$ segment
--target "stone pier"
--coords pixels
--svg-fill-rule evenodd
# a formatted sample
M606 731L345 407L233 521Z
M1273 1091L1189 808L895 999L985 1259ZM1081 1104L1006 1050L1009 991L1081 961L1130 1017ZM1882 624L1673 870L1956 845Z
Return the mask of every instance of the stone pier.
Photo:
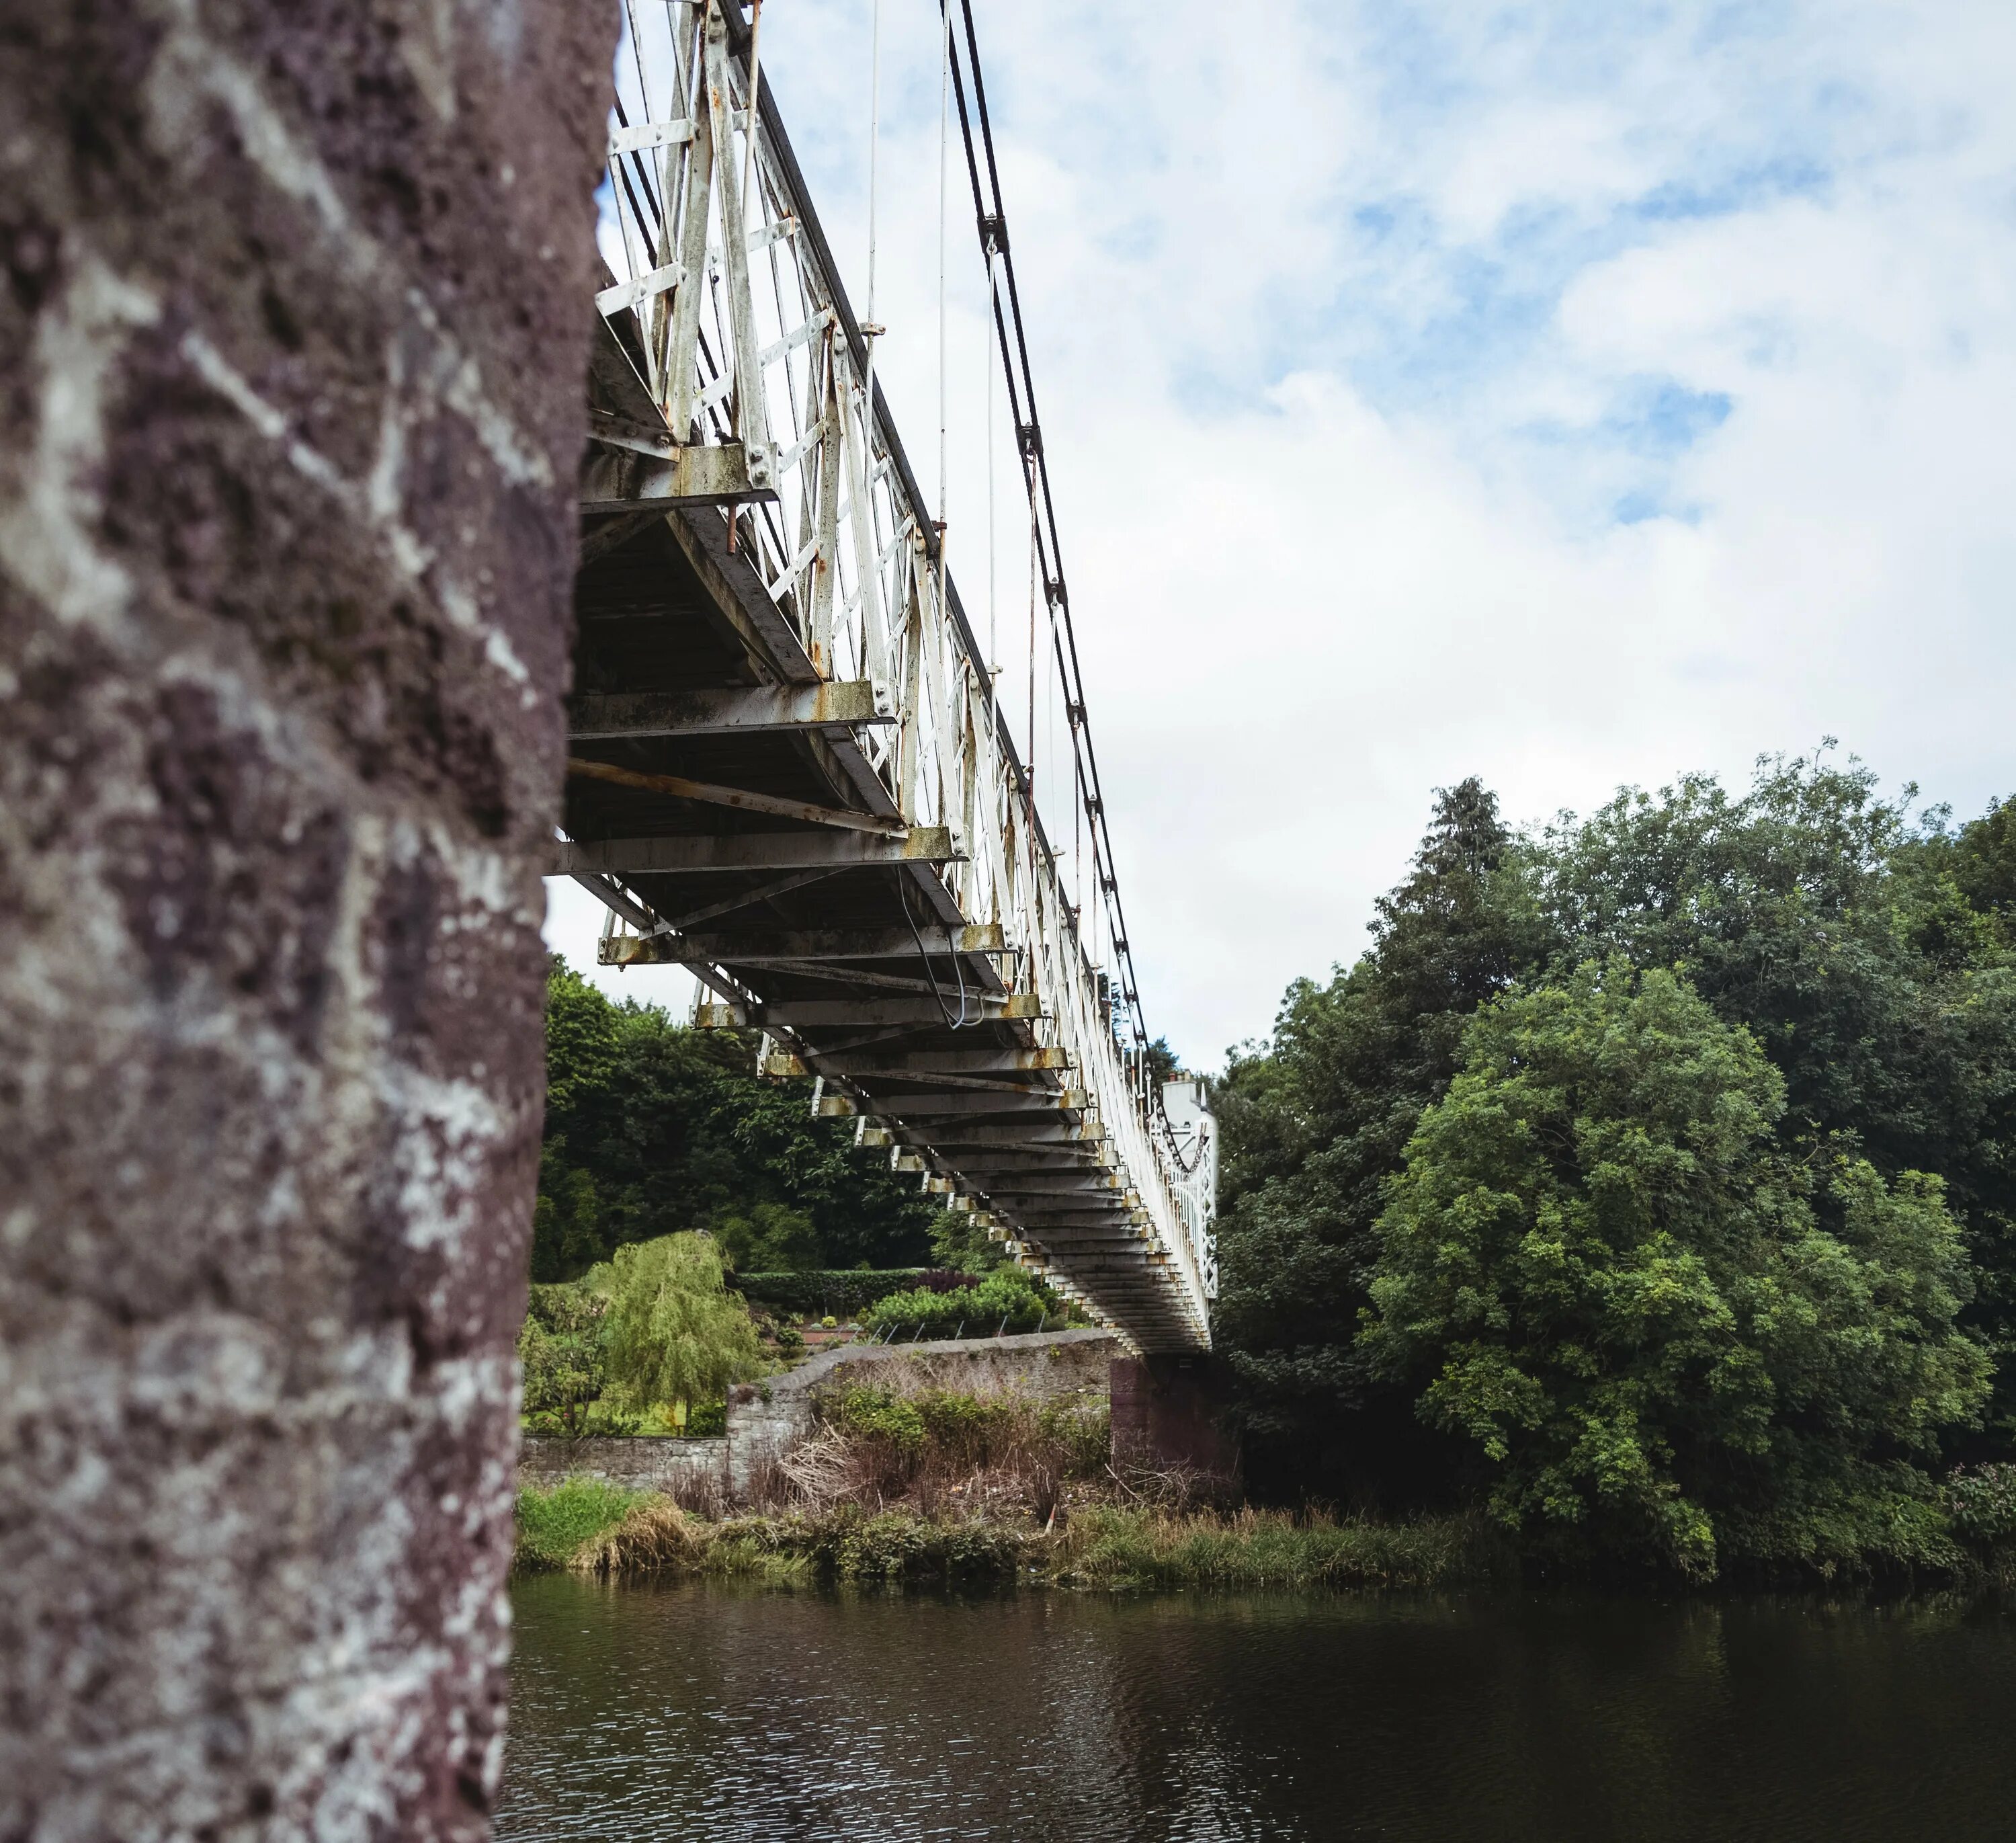
M0 1838L479 1839L502 1756L516 1367L542 1095L542 859L558 813L595 214L616 12L545 1L13 0L0 48Z

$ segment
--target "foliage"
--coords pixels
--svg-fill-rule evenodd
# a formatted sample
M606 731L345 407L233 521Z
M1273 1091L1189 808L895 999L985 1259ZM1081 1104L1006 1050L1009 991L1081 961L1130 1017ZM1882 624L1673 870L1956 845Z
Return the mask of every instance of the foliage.
M614 1003L556 957L548 979L546 1135L535 1221L532 1277L545 1282L577 1277L621 1245L689 1229L715 1232L736 1265L813 1269L864 1263L881 1267L925 1264L941 1210L890 1170L886 1159L855 1145L849 1123L810 1118L810 1080L769 1081L754 1076L755 1040L743 1033L685 1030L657 1006Z
M877 1380L830 1390L819 1399L822 1434L786 1459L782 1468L801 1502L817 1509L843 1502L877 1506L901 1502L928 1515L956 1504L970 1514L1051 1516L1074 1481L1111 1481L1109 1416L1073 1397L1035 1398L1017 1391L981 1395L939 1386L904 1365L893 1372L882 1365Z
M1106 1421L1067 1401L1032 1401L1017 1394L985 1395L931 1387L906 1392L871 1382L850 1384L822 1399L821 1417L827 1425L856 1437L883 1440L906 1455L918 1455L928 1444L958 1465L985 1466L1010 1448L1032 1437L1061 1441L1068 1449L1067 1462L1074 1471L1090 1474L1104 1466L1109 1450Z
M693 1402L719 1396L729 1383L760 1374L762 1362L755 1328L741 1297L726 1290L720 1257L710 1237L681 1233L619 1247L610 1264L590 1271L587 1287L607 1298L603 1333L608 1391L619 1400L639 1408L661 1402Z
M621 1524L632 1508L649 1501L650 1494L625 1490L592 1478L573 1477L547 1490L529 1489L519 1491L517 1502L517 1535L513 1566L520 1569L570 1567L583 1545Z
M1783 1101L1757 1148L1804 1174L1799 1208L1837 1239L1872 1174L1892 1218L1957 1224L1966 1257L1957 1323L1993 1361L1996 1393L1978 1426L1962 1416L1938 1430L1944 1461L1995 1462L2016 1444L2016 802L1999 802L1968 824L1880 795L1871 774L1826 747L1808 758L1762 759L1747 790L1695 775L1653 792L1627 788L1594 813L1515 835L1476 781L1442 792L1407 879L1379 905L1370 950L1327 982L1291 986L1269 1042L1237 1051L1215 1097L1221 1137L1220 1296L1213 1329L1237 1384L1250 1474L1263 1488L1402 1506L1448 1504L1497 1481L1481 1441L1420 1422L1416 1401L1435 1380L1355 1336L1387 1257L1377 1225L1425 1111L1449 1093L1479 1008L1508 994L1567 990L1588 961L1672 972L1725 1028L1747 1033L1782 1083ZM1823 1566L1877 1549L1921 1560L1945 1542L1935 1455L1899 1441L1839 1437L1823 1416L1805 1430L1813 1466L1766 1506L1730 1486L1715 1520L1728 1553L1804 1556Z
M1957 1468L1946 1482L1942 1495L1946 1514L1955 1532L1969 1540L1986 1545L2016 1542L2016 1464L2003 1463Z
M824 1419L842 1431L885 1442L907 1456L921 1452L926 1436L925 1419L917 1402L873 1385L856 1384L841 1390L826 1407Z
M1889 1527L1927 1495L1902 1458L1931 1453L1940 1429L1974 1419L1987 1391L1985 1357L1953 1324L1968 1289L1964 1252L1938 1180L1908 1173L1888 1183L1867 1160L1816 1146L1805 1160L1788 1156L1776 1136L1787 1084L1748 1032L1725 1025L1686 983L1668 972L1634 972L1622 958L1486 1006L1469 1024L1463 1070L1423 1118L1380 1224L1383 1256L1365 1347L1388 1372L1424 1383L1424 1417L1478 1444L1494 1466L1493 1508L1514 1528L1588 1531L1607 1553L1651 1556L1697 1576L1716 1571L1719 1538L1825 1563L1856 1561L1870 1506Z
M1365 1487L1366 1463L1419 1484L1425 1446L1408 1397L1382 1379L1353 1342L1379 1254L1376 1229L1384 1181L1398 1169L1422 1110L1442 1091L1456 1068L1466 1018L1546 944L1533 909L1530 872L1491 795L1474 779L1441 792L1409 879L1378 904L1372 950L1323 987L1301 979L1288 989L1269 1048L1237 1053L1213 1099L1221 1136L1220 1293L1214 1333L1239 1382L1250 1459L1260 1478L1287 1470L1303 1481Z
M744 1514L709 1522L655 1495L624 1492L586 1481L571 1481L549 1491L520 1494L518 1568L564 1567L605 1576L674 1574L927 1585L1029 1579L1097 1589L1433 1586L1492 1578L1508 1571L1503 1539L1478 1519L1432 1518L1391 1525L1249 1510L1229 1517L1107 1506L1086 1507L1048 1531L1027 1520L923 1513L905 1505L872 1510L855 1502L780 1514Z
M927 1269L914 1267L891 1269L821 1269L801 1272L737 1271L736 1286L749 1300L797 1318L855 1314L886 1294L916 1286Z
M1057 1312L1057 1305L1017 1268L1003 1268L976 1283L939 1290L926 1285L884 1296L871 1306L862 1321L864 1329L873 1334L925 1339L953 1336L963 1329L977 1336L1035 1330L1046 1318Z
M774 1202L759 1201L749 1205L746 1210L723 1215L713 1230L723 1255L733 1268L771 1271L802 1271L817 1269L823 1262L823 1250L809 1212Z
M1878 798L1874 776L1859 763L1836 763L1826 747L1811 758L1763 759L1747 795L1733 795L1708 776L1690 776L1655 795L1627 789L1586 821L1556 825L1538 853L1542 900L1557 939L1550 961L1528 976L1557 979L1579 961L1622 952L1636 966L1677 967L1721 1019L1755 1035L1787 1084L1781 1140L1846 1134L1887 1178L1913 1170L1938 1175L1973 1254L1976 1293L1964 1322L2005 1363L2001 1416L2016 1414L2016 957L2011 957L2009 810L2001 806L1954 833L1940 810L1912 823L1908 786L1898 802Z
M602 1342L603 1320L608 1301L577 1285L534 1286L517 1347L524 1371L524 1409L529 1431L577 1437L594 1432L617 1431L597 1410L607 1380Z
M976 1212L947 1210L940 1212L931 1234L931 1260L939 1266L981 1276L1010 1264L1010 1257L1001 1244L989 1239L987 1230L976 1221Z

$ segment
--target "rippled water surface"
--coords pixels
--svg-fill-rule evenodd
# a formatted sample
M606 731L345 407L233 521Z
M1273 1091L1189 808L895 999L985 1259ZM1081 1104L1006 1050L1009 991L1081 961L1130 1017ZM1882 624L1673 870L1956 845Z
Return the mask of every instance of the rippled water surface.
M2016 1838L2016 1618L2007 1608L1849 1607L1790 1599L1690 1602L1537 1596L1108 1600L1053 1592L960 1600L597 1584L548 1576L519 1585L513 1729L499 1834L506 1840L982 1839L1488 1839L1492 1843L1757 1839L1782 1843L1937 1838L1952 1843Z

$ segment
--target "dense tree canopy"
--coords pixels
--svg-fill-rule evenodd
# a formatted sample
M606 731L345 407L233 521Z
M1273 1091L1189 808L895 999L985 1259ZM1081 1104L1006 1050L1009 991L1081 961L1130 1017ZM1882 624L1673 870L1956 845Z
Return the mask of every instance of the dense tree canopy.
M1494 1505L1507 1523L1543 1533L1593 1531L1607 1553L1651 1553L1692 1574L1711 1574L1733 1514L1740 1540L1825 1560L1843 1520L1908 1517L1914 1474L1884 1462L1935 1452L1939 1429L1974 1419L1986 1391L1986 1357L1953 1323L1969 1289L1965 1254L1938 1179L1907 1174L1889 1185L1867 1162L1841 1149L1788 1150L1777 1138L1786 1084L1746 1030L1724 1024L1681 979L1657 968L1637 976L1622 958L1487 1004L1466 1032L1466 1060L1445 1095L1427 1109L1388 1193L1366 1349L1391 1373L1417 1383L1427 1419L1476 1441L1495 1467Z
M614 1003L556 958L549 978L547 1131L535 1213L532 1275L536 1282L574 1279L625 1245L686 1230L709 1230L738 1269L925 1265L933 1259L932 1232L943 1211L890 1170L886 1155L856 1149L848 1123L810 1118L810 1082L760 1080L754 1073L756 1043L742 1033L686 1030L658 1007Z
M1424 1455L1410 1405L1381 1382L1355 1339L1376 1260L1383 1183L1399 1166L1424 1109L1445 1089L1456 1066L1466 1019L1535 956L1536 937L1528 871L1490 795L1473 780L1442 793L1410 878L1378 904L1373 950L1324 987L1302 979L1289 989L1269 1049L1236 1056L1216 1097L1222 1147L1220 1342L1233 1364L1261 1475L1274 1454L1288 1454L1299 1472L1323 1475L1324 1488L1414 1472Z
M1255 1476L1285 1488L1416 1501L1481 1486L1518 1518L1629 1524L1641 1549L1656 1526L1671 1559L1703 1556L1695 1537L1755 1554L1855 1546L1841 1508L1911 1500L1935 1435L1949 1456L1996 1457L2016 1436L2016 805L1999 804L1967 825L1879 797L1873 775L1823 751L1809 759L1766 759L1743 794L1696 776L1654 794L1628 789L1590 817L1515 834L1475 781L1442 792L1409 878L1379 905L1370 950L1325 983L1291 986L1269 1043L1235 1055L1217 1098L1224 1156L1218 1338L1235 1372ZM1668 1325L1623 1361L1612 1298L1651 1247L1685 1249L1695 1306L1731 1311L1726 1352L1673 1369ZM1678 1392L1632 1436L1640 1495L1608 1488L1562 1444L1575 1415L1594 1415L1597 1382L1568 1379L1589 1348L1610 1351L1591 1375L1627 1392L1665 1376ZM1557 1340L1515 1251L1547 1224L1607 1223L1625 1193L1651 1223L1589 1255ZM1566 1059L1658 1011L1670 1066L1636 1089L1565 1080L1550 1113L1517 1045ZM1811 1349L1751 1343L1734 1300L1767 1279L1810 1322ZM1487 1375L1543 1350L1535 1421L1492 1420ZM1740 1437L1716 1421L1738 1350L1776 1408ZM1500 1325L1476 1351L1478 1297L1438 1292L1438 1260L1485 1262ZM1660 1190L1673 1151L1697 1160L1718 1145L1714 1210L1696 1189ZM1906 1425L1881 1391L1917 1364L1922 1412ZM1507 1213L1488 1234L1465 1200L1487 1193ZM1743 1485L1759 1469L1783 1474L1780 1499ZM1975 1362L1994 1370L1993 1400L1977 1413ZM1527 1138L1500 1142L1485 1127L1519 1116ZM1868 1344L1889 1383L1844 1354ZM1686 1091L1699 1117L1660 1113ZM1886 1286L1917 1302L1897 1317Z

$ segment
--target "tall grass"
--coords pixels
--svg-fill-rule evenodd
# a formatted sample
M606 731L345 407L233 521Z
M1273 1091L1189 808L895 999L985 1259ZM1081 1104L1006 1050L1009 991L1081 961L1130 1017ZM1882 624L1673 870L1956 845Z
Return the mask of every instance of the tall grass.
M1078 1585L1109 1589L1298 1589L1370 1586L1429 1587L1515 1572L1516 1564L1501 1534L1480 1518L1445 1516L1386 1524L1247 1509L1228 1513L1114 1507L1089 1509L1075 1517L1049 1560L1051 1574Z
M589 1477L571 1477L549 1490L527 1489L518 1492L513 1567L520 1570L571 1567L581 1549L621 1524L634 1508L651 1502L650 1493L624 1489Z
M999 1519L1047 1520L1074 1491L1103 1490L1111 1477L1108 1416L1070 1400L1045 1400L1016 1393L977 1396L898 1379L892 1383L856 1384L831 1391L820 1401L821 1432L782 1462L780 1476L793 1495L783 1506L823 1511L847 1503L875 1511L904 1506L928 1520L983 1511Z
M1501 1539L1478 1520L1451 1517L1390 1525L1248 1510L1227 1514L1111 1506L1083 1506L1046 1528L1025 1517L1011 1520L986 1514L924 1515L907 1505L871 1511L854 1504L711 1520L690 1515L665 1498L618 1493L574 1481L550 1492L521 1495L520 1566L562 1566L603 1576L693 1574L766 1579L920 1584L1030 1581L1097 1589L1295 1589L1373 1586L1427 1587L1495 1577L1513 1567ZM539 1535L527 1539L527 1517Z

